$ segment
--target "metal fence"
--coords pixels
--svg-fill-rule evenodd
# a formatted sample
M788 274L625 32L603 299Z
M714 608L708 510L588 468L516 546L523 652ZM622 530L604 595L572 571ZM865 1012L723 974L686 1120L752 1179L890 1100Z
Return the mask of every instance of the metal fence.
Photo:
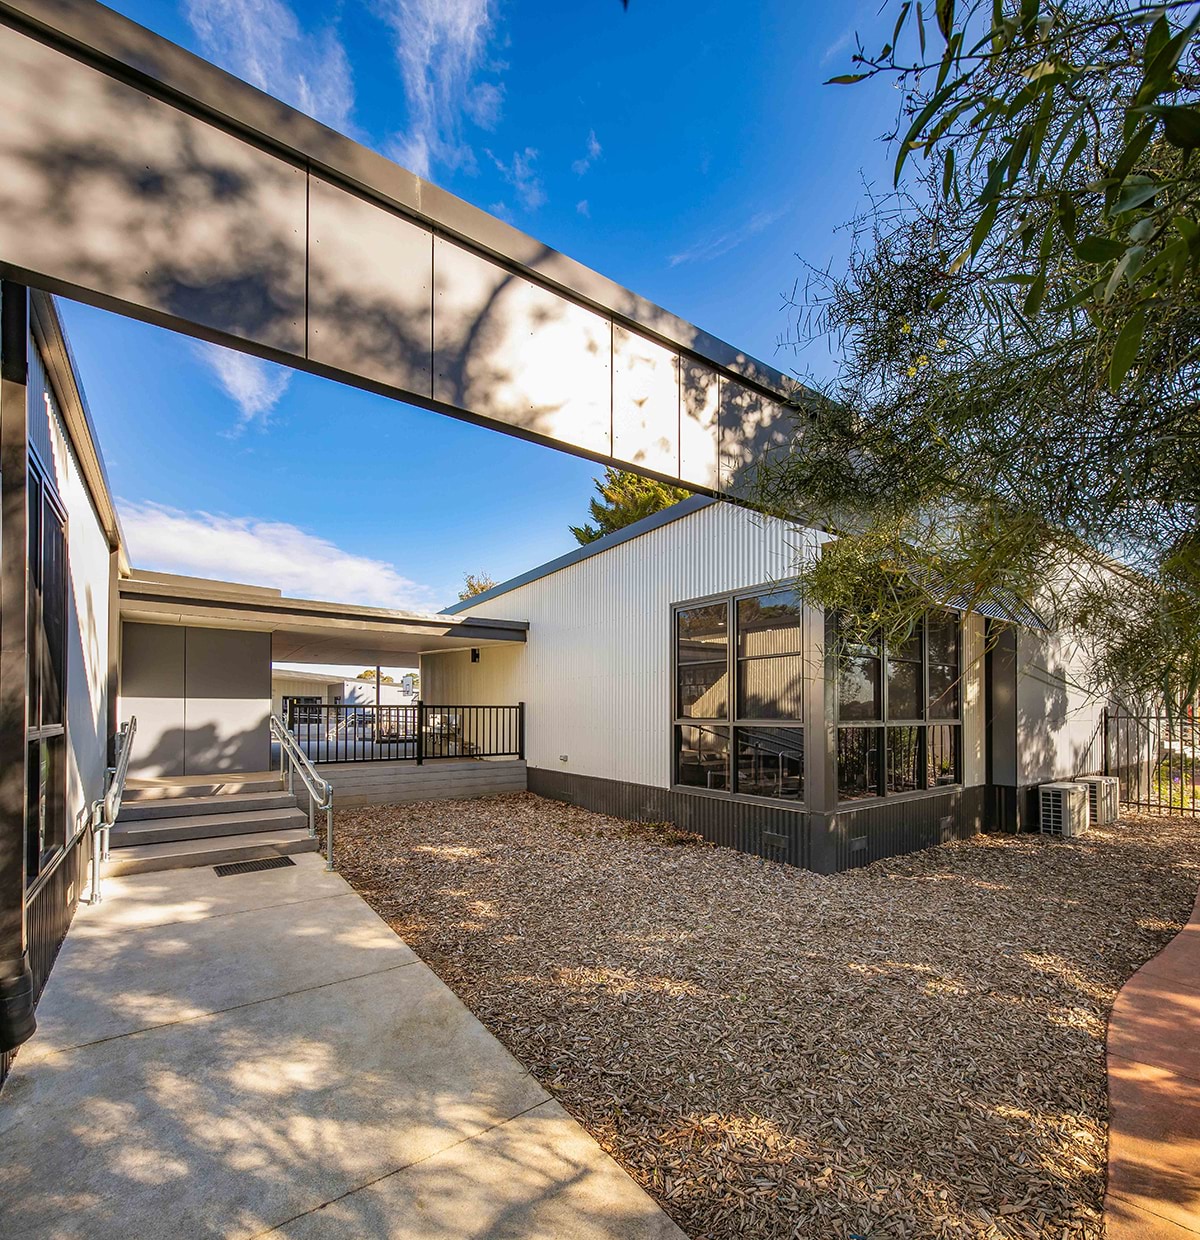
M1139 714L1116 706L1105 713L1080 764L1077 774L1107 774L1119 777L1121 802L1133 810L1200 817L1200 724L1193 715Z
M313 763L342 763L376 761L412 761L416 763L445 758L524 758L524 704L456 706L427 704L420 701L411 705L325 705L292 701L288 707L287 727Z

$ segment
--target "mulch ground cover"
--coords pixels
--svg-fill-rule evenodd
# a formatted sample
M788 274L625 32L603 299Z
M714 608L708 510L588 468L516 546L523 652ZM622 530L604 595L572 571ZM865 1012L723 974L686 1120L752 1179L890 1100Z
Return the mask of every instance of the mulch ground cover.
M483 1021L693 1238L1075 1237L1100 1240L1106 1133L1105 1026L1116 991L1186 921L1200 880L1200 821L1133 818L1067 842L1035 836L981 836L827 878L710 846L670 827L633 824L526 794L486 799L352 810L337 814L338 869Z

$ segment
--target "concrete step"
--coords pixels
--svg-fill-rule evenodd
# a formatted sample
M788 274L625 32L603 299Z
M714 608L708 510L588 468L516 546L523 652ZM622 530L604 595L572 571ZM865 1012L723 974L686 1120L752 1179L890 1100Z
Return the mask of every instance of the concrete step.
M304 829L230 836L190 841L186 840L128 847L113 852L111 860L102 865L102 877L173 869L192 868L318 851L318 841Z
M131 803L123 801L117 824L172 817L234 813L297 808L297 798L283 790L275 790L205 796L185 796L135 800Z
M273 832L298 828L307 829L307 816L298 809L293 801L291 808L282 808L225 813L210 813L146 819L116 824L112 829L110 845L113 850L147 844L154 844Z
M279 791L283 788L283 780L278 772L253 772L226 775L192 776L160 779L134 778L128 779L123 799L128 802L183 797L203 797L228 794Z

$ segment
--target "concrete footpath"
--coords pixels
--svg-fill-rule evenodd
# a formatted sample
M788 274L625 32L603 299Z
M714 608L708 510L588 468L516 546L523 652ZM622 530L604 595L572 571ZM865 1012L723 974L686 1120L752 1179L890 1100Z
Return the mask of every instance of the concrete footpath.
M1108 1028L1108 1072L1110 1107L1108 1178L1105 1217L1108 1240L1193 1240L1200 1235L1200 897L1187 927L1124 986L1113 1008Z
M320 856L306 853L285 869L220 878L211 868L146 874L107 881L103 905L81 907L38 1009L39 1032L21 1052L0 1098L0 1146L4 1161L0 1235L89 1240L140 1237L384 1237L447 1240L476 1237L682 1240L682 1233L337 874L325 874Z

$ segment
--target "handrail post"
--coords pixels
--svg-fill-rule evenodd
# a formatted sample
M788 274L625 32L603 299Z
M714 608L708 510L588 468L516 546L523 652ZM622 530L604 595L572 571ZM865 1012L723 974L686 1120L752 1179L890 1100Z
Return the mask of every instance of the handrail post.
M416 723L415 760L418 766L423 765L424 755L424 704L422 699L418 699L416 705L417 712Z
M333 814L332 797L326 808L326 871L333 871L334 867L333 850Z
M526 751L526 738L525 734L526 716L526 710L525 701L518 702L518 745L519 743L518 756L519 760L525 761Z
M315 815L315 802L311 794L308 798L308 823L310 836L316 838Z
M102 801L93 807L92 838L92 875L90 903L98 904L102 901L100 869L101 861L101 842L100 827L97 820L102 814L97 812L97 806L102 806Z

